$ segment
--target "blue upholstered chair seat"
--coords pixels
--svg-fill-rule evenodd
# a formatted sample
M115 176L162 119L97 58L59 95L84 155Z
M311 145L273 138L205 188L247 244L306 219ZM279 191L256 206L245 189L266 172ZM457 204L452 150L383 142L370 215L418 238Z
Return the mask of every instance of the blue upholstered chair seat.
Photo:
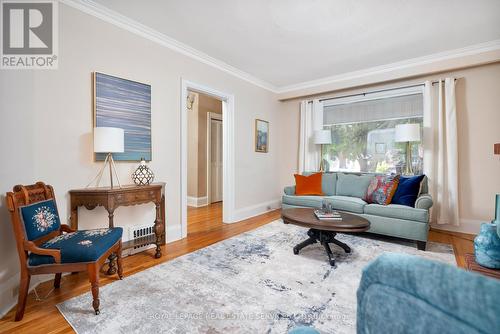
M89 230L82 230L71 233L63 234L47 241L38 247L50 249L61 249L61 263L93 262L99 258L122 237L122 228L118 227L116 228L108 228ZM28 262L30 266L35 266L54 263L54 258L51 256L41 255L30 253Z

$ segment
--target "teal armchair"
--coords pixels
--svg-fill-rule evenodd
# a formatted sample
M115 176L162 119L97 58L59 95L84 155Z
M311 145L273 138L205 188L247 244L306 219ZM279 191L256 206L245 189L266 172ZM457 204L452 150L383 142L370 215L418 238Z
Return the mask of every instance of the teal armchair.
M453 266L424 259L420 257L398 254L383 254L363 270L362 278L357 293L357 334L380 333L428 333L451 334L500 333L500 280L465 271Z

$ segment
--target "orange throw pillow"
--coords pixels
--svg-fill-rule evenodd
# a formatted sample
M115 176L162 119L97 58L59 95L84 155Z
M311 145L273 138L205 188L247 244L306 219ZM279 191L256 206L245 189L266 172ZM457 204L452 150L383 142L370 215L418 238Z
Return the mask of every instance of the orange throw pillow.
M301 175L297 174L294 174L296 184L295 195L323 195L322 188L322 174L320 171L319 173L315 173L308 176Z

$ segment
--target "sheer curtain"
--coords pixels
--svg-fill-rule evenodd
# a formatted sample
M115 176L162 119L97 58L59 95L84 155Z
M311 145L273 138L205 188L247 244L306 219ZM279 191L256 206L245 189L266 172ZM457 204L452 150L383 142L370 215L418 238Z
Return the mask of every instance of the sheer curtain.
M323 104L318 100L309 101L305 100L300 103L300 126L299 149L299 173L303 173L305 171L315 171L319 170L320 149L319 145L315 145L312 140L315 130L319 130L323 128Z
M437 104L431 81L425 82L424 95L424 171L429 179L429 189L435 203L432 210L431 222L439 224L459 225L458 167L457 123L455 89L455 78L449 78L438 81L437 90Z

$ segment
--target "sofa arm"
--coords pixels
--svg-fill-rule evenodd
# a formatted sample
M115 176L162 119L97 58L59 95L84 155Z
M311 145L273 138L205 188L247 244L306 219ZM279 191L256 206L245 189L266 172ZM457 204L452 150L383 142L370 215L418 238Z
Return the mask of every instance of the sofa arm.
M416 200L415 204L415 208L417 208L429 210L433 205L433 203L432 196L428 194L421 194Z
M287 195L295 195L295 186L288 186L284 188L284 193Z
M496 296L500 296L500 282L494 279L468 272L453 266L419 257L393 253L382 255L365 267L357 293L357 334L379 333L496 333L500 327L500 305ZM476 308L481 305L480 311Z

